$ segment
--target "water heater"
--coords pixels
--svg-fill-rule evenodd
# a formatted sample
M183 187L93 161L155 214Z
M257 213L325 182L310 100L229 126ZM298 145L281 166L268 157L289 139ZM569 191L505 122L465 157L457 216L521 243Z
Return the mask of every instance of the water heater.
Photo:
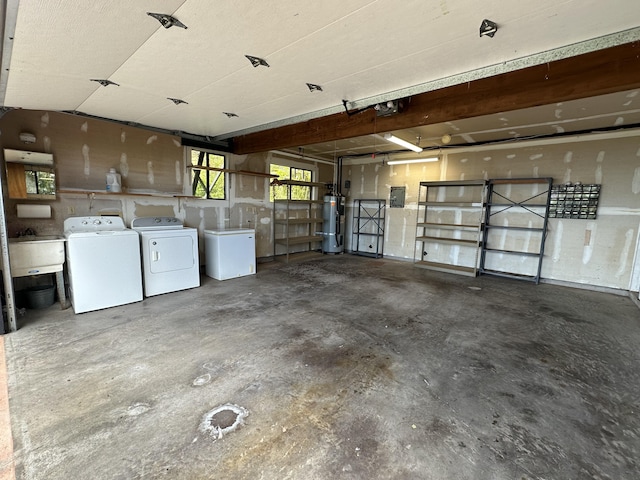
M324 195L323 218L323 243L322 247L324 253L342 253L344 249L344 211L345 197L337 195Z

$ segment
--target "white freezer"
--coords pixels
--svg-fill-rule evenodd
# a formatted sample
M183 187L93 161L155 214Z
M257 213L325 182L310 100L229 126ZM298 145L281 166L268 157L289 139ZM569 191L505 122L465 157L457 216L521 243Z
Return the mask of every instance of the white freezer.
M206 275L218 280L222 280L255 274L256 270L255 237L255 229L250 229L238 228L234 229L204 230L206 265Z

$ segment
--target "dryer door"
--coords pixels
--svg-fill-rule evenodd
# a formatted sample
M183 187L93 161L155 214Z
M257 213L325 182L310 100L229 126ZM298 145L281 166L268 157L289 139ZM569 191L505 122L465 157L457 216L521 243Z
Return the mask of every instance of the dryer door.
M148 261L149 271L153 274L184 270L193 268L195 263L194 251L197 251L192 237L188 235L180 236L164 236L158 235L146 239L146 261Z

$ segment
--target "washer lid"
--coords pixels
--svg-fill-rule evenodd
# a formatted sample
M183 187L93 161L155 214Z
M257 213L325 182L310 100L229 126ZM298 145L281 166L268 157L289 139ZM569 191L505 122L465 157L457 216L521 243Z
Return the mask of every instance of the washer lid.
M131 228L135 230L159 230L182 229L183 225L182 221L175 217L139 217L133 219L131 223Z

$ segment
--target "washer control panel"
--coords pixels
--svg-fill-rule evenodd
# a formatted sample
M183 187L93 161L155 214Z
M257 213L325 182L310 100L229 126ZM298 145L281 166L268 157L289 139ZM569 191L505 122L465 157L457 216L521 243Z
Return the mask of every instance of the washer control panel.
M80 216L78 217L70 217L64 220L64 232L81 232L104 231L113 231L127 229L122 218L117 216Z

